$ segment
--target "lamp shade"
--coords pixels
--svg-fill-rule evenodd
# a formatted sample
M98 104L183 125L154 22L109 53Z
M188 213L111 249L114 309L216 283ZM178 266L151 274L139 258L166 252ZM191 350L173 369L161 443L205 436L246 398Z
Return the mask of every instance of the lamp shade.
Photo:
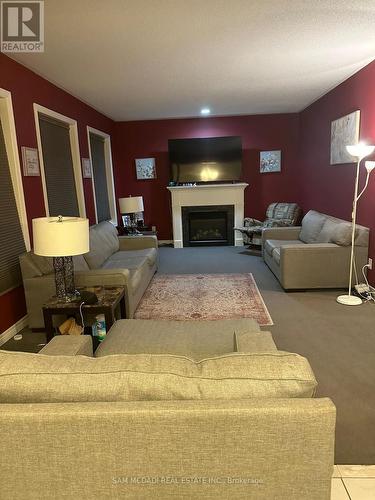
M134 196L136 197L132 197L120 198L119 201L120 213L122 214L126 214L142 212L144 211L143 198L142 196Z
M79 255L89 252L89 223L88 219L75 217L49 217L32 219L34 249L34 253L41 256L58 257L63 257Z
M371 173L374 168L375 168L375 161L366 161L365 163L365 167L368 173Z
M369 155L375 150L375 146L373 145L368 145L364 143L360 142L360 143L354 145L350 145L346 146L346 148L349 154L354 157L360 158L364 158Z

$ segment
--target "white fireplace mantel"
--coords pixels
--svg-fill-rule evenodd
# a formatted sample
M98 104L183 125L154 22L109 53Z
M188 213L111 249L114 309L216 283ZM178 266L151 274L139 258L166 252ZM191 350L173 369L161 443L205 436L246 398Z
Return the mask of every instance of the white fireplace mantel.
M248 185L247 183L238 183L236 184L205 184L193 186L170 186L166 188L171 192L172 202L173 230L173 239L175 248L183 248L182 214L181 207L196 206L221 205L234 205L234 225L240 228L243 224L244 214L244 191ZM241 233L235 231L235 246L243 246L243 241Z

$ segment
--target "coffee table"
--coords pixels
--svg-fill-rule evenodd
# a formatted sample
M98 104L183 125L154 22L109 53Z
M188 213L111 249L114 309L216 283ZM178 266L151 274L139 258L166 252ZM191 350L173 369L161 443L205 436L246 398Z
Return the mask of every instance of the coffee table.
M97 286L93 287L80 287L78 291L85 291L94 292L98 298L98 303L88 305L84 304L82 307L82 315L89 314L94 316L100 314L104 314L107 333L116 319L116 312L119 311L119 315L121 319L126 318L125 303L125 295L123 287ZM42 306L46 334L48 343L54 335L53 315L80 316L80 301L68 302L61 302L56 297L52 297Z

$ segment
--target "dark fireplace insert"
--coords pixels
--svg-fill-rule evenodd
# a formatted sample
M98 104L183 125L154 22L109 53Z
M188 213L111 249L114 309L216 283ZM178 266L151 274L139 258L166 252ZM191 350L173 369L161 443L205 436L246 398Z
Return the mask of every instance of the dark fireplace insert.
M182 207L183 241L183 246L218 246L216 245L229 246L234 245L234 205L216 205L214 206L204 206Z

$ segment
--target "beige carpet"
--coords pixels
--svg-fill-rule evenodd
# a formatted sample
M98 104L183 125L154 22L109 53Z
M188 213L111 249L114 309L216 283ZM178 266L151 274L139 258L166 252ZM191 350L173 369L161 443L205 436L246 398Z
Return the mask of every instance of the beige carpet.
M170 275L156 275L147 290L135 314L135 319L192 320L209 320L239 318L253 318L261 325L273 325L272 320L256 284L252 274L192 274Z

